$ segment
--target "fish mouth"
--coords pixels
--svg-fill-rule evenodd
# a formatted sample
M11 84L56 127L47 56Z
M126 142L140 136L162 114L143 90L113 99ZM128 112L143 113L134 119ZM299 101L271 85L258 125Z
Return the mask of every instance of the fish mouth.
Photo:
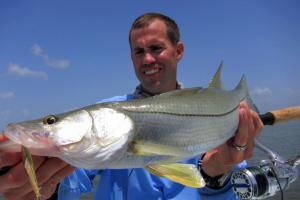
M9 124L5 130L4 131L4 135L11 140L16 143L24 146L31 149L32 148L36 149L47 148L48 148L54 145L53 144L48 137L50 133L45 130L40 130L38 131L33 129L31 130L21 125L17 124Z

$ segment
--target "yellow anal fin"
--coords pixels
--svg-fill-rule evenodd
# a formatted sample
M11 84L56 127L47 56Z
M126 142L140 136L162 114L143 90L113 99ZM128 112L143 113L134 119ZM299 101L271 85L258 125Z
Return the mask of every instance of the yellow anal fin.
M24 166L26 170L29 180L29 181L36 196L36 199L38 200L42 199L41 193L40 192L40 188L38 186L36 175L33 162L31 155L29 151L26 147L22 146L22 151Z
M174 163L170 163L172 164L159 164L149 165L145 167L146 170L152 174L169 179L173 181L184 185L190 187L196 188L200 188L205 186L205 183L202 176L201 176L199 171L196 167L196 166L192 164Z
M160 144L155 143L141 140L136 140L138 141L133 141L130 147L132 152L137 155L146 156L161 155L168 156L172 156L181 158L185 158L191 156L190 153L182 149L176 147Z

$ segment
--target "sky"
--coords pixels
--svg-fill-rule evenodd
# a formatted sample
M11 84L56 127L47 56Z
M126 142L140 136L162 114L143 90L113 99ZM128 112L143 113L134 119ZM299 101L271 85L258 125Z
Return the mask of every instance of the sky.
M178 23L181 31L181 39L185 45L185 54L178 66L178 80L183 83L184 87L206 86L222 60L224 61L223 75L223 82L227 89L234 89L243 73L246 77L250 93L254 102L262 112L290 106L300 105L300 0L178 0L125 0L121 1L113 0L102 1L82 0L30 0L26 1L2 0L0 4L0 133L8 123L42 117L49 114L56 114L95 103L103 98L132 93L138 82L135 76L131 61L128 40L128 32L134 19L145 12L158 12L168 15Z

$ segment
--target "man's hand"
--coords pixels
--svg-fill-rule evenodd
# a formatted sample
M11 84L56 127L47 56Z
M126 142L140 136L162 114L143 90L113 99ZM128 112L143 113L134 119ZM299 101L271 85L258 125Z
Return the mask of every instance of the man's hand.
M35 195L28 180L28 178L24 166L22 162L22 157L21 153L9 153L0 151L0 168L7 166L11 166L11 169L6 173L0 176L0 193L2 193L5 200L22 200L35 199ZM35 166L38 182L41 192L43 199L47 199L51 197L55 191L58 184L64 177L70 174L74 171L74 168L63 161L57 158L49 158L41 156L33 156L34 166ZM7 139L0 134L0 143Z
M251 158L253 154L254 144L255 139L261 131L263 127L263 125L257 113L249 109L248 105L244 102L241 102L239 112L239 124L238 129L234 137L229 141L212 150L207 152L204 157L202 161L202 169L208 176L214 177L226 173L231 170L237 164L247 159ZM239 150L233 147L233 143L234 144L241 147L245 146L247 148L244 150Z

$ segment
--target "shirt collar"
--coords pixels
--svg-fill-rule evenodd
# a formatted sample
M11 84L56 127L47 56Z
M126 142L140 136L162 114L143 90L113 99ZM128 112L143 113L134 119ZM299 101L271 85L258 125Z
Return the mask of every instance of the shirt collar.
M140 99L149 97L157 95L158 94L154 94L145 90L141 85L140 83L136 88L133 94L133 98L136 99ZM176 82L176 90L181 89L183 88L182 83L180 83Z

